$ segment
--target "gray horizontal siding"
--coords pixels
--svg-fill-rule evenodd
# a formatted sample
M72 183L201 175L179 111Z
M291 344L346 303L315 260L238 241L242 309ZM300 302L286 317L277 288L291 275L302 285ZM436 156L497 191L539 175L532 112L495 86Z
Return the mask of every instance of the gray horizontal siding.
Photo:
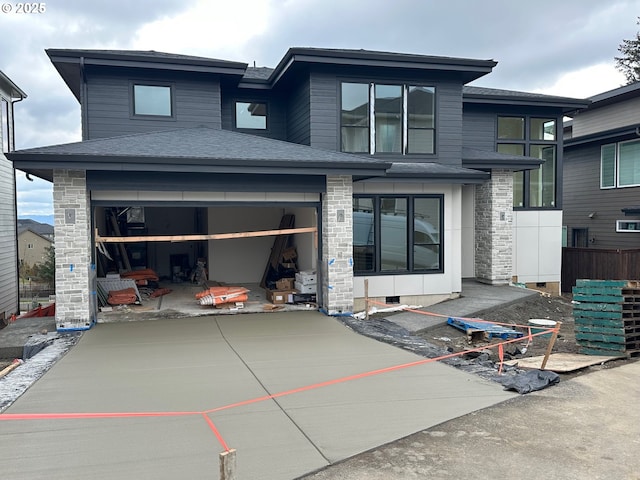
M496 147L496 121L497 117L496 113L479 108L475 106L465 106L463 112L463 146L465 147L488 151L493 151Z
M614 129L640 123L640 97L627 100L621 103L610 105L592 110L587 110L574 116L573 121L573 138L577 137Z
M318 148L330 150L340 150L339 139L338 108L339 108L338 85L336 79L335 74L320 72L313 72L310 78L310 134L311 146Z
M625 217L621 209L628 206L635 206L640 204L640 187L634 187L615 189L600 189L600 145L594 145L586 148L572 149L566 152L564 158L563 222L568 228L568 238L571 243L571 229L576 228L588 228L590 237L596 241L588 246L595 248L640 248L640 233L616 233L616 220L627 219L640 219L640 216L631 217ZM589 218L589 213L595 213L594 218Z
M311 86L309 77L304 77L296 86L289 91L289 99L287 107L287 137L288 141L300 144L307 145L311 145L310 128L310 92Z
M103 138L121 135L204 125L216 128L221 128L220 82L214 77L206 77L191 79L176 76L164 78L155 77L146 79L138 74L122 75L96 73L88 75L86 107L87 119L87 131L85 135L87 139ZM174 87L174 98L175 114L174 119L131 118L130 82L141 82L150 81L171 83Z
M263 102L267 103L267 130L239 130L243 132L280 140L287 140L286 104L282 97L271 91L257 90L247 91L246 89L224 88L222 92L222 128L228 130L235 130L235 101L252 102Z
M8 318L12 313L18 312L18 290L17 255L15 201L15 179L12 164L0 152L0 317Z

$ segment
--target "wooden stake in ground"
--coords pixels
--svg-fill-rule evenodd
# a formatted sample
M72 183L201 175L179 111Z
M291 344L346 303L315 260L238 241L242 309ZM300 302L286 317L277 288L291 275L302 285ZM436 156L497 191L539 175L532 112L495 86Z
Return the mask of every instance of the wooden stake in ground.
M237 480L236 471L236 449L230 449L230 450L223 452L219 454L220 464L220 480Z
M0 372L0 378L4 377L5 376L16 368L23 363L25 363L20 359L15 359L12 363L1 371Z
M541 365L541 370L544 370L556 340L562 323L558 321L550 339L546 352Z

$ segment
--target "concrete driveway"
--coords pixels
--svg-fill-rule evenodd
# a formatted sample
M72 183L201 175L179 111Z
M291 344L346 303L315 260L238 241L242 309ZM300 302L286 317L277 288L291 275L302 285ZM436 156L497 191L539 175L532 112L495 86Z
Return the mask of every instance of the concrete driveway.
M98 324L59 362L6 411L0 424L0 440L8 447L0 458L2 478L39 479L91 478L96 479L218 479L218 455L226 446L236 449L239 479L292 479L386 443L515 396L501 386L434 361L366 376L360 374L426 360L405 351L356 334L336 320L313 311L190 318L124 323ZM70 414L17 420L14 414ZM319 388L293 390L319 384ZM352 380L332 382L353 376Z

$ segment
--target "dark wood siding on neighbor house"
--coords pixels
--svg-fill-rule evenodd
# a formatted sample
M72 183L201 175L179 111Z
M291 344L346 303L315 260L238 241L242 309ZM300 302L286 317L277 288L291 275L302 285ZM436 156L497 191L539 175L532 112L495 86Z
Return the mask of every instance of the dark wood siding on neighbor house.
M564 170L564 201L563 224L567 226L567 234L569 246L571 247L572 229L579 228L588 228L588 238L595 240L588 246L594 248L640 248L640 232L616 232L616 220L625 220L640 219L640 215L625 217L620 208L640 205L640 187L634 187L611 189L600 189L600 145L593 144L586 147L568 149L565 153ZM588 216L593 213L592 219Z
M102 72L87 72L87 99L86 103L87 125L86 139L92 139L147 132L205 125L214 128L221 128L221 107L219 78L212 76L189 76L178 74L168 74L163 77L156 75L145 77L138 72L126 73L126 71L121 74ZM169 119L159 118L131 118L131 86L132 82L167 82L174 86L174 118Z

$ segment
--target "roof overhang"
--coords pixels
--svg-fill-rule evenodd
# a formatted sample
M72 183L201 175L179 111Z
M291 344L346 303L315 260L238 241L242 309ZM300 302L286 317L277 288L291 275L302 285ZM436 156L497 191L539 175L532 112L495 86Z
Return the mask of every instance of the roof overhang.
M307 146L224 130L205 127L191 128L91 140L67 144L16 151L6 154L16 168L52 182L54 169L71 169L92 171L145 172L181 172L310 175L346 175L383 176L392 163L369 158L318 149Z
M7 76L0 70L0 90L8 93L12 100L21 100L28 97L25 93Z
M496 152L474 149L463 147L462 152L462 166L467 168L487 170L494 169L506 169L516 171L529 170L538 168L545 161L534 157L510 155Z
M611 141L618 141L636 137L640 138L640 123L638 124L630 125L623 127L595 133L576 137L564 140L564 147L568 149L584 145L595 143L603 143Z
M567 97L561 97L542 94L487 88L471 86L463 86L463 103L468 104L485 104L515 106L533 106L537 107L554 108L561 110L565 114L578 109L585 108L592 102L587 99L578 99Z
M391 167L387 169L385 177L365 178L354 177L354 181L381 182L392 181L396 183L411 182L446 184L478 184L482 183L490 178L490 173L461 167L431 162L394 162Z
M294 47L289 49L270 76L270 83L274 85L297 65L312 64L336 65L343 66L411 70L453 73L459 75L464 83L470 82L490 73L497 64L495 60L482 60L462 58L446 57L361 50L337 49L305 48Z
M193 72L234 76L239 80L244 74L247 67L246 63L235 62L192 56L150 51L89 50L65 49L47 49L46 52L54 66L77 99L80 100L81 70L88 66L105 66L119 68L139 68L151 70Z

